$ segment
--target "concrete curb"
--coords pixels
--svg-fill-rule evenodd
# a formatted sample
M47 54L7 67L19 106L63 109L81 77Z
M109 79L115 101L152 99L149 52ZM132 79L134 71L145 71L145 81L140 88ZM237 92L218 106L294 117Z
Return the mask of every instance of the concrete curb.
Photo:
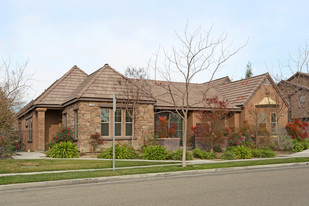
M152 173L145 174L127 175L119 176L101 177L93 178L73 179L67 180L47 181L43 182L25 183L18 184L0 185L0 192L3 192L13 190L17 190L30 189L46 187L63 186L82 184L89 183L99 183L130 180L145 178L168 177L175 177L185 175L190 175L209 174L219 172L223 172L240 171L260 169L275 168L279 168L301 166L309 166L309 162L302 162L298 163L290 163L278 164L262 165L252 166L238 167L220 168L210 169L198 170L178 171L174 172Z

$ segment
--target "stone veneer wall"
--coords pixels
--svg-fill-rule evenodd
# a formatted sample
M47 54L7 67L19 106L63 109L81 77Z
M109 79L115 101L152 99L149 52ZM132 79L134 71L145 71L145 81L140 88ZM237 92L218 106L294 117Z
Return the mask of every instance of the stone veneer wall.
M142 146L145 138L153 137L154 133L154 109L153 105L140 105L138 109L138 114L136 118L135 127L135 136L137 139L134 143L133 145L135 149L141 149Z
M101 133L101 109L100 105L105 104L102 102L79 102L65 108L63 113L67 113L67 127L74 129L74 110L78 109L78 123L79 121L78 130L78 139L77 144L81 152L90 152L90 146L89 142L90 134L96 132ZM142 105L138 108L139 110L137 118L136 116L135 128L136 130L134 135L136 140L133 141L133 145L135 149L141 149L145 137L152 136L154 132L154 116L153 105ZM111 142L112 132L112 124L111 123L109 128L110 133L109 137L104 137L104 146L99 146L107 148L112 146L112 140ZM117 140L116 136L116 142L124 144L125 143L130 144L132 140ZM110 117L110 124L112 121L112 111ZM62 118L64 125L64 115Z

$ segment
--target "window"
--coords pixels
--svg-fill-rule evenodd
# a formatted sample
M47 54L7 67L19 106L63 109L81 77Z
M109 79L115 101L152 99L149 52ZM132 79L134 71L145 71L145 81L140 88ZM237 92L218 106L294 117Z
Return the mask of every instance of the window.
M132 136L132 110L126 110L125 115L125 136Z
M266 129L267 118L267 114L265 113L261 113L259 114L258 115L258 124L259 128L263 128Z
M33 132L33 121L31 116L30 118L26 120L26 126L28 129L28 142L32 142Z
M122 123L122 110L120 109L116 109L115 114L115 136L121 136L122 132L121 133Z
M300 98L300 106L304 105L305 103L305 95L301 95Z
M108 109L101 109L101 136L109 136L109 132L110 116L110 110Z
M160 136L169 137L182 137L183 133L183 124L182 119L178 114L170 113L160 113L155 115L155 134Z
M64 123L64 127L67 127L67 113L63 114Z
M78 139L78 110L74 110L74 138L77 139Z
M273 134L277 133L277 114L275 113L271 113L271 133Z

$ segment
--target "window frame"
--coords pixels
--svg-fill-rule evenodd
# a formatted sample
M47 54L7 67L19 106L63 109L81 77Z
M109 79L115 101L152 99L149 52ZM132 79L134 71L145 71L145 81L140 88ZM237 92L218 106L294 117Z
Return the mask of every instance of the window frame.
M277 132L277 123L278 125L277 120L277 113L273 112L270 114L270 124L271 128L269 129L271 129L271 133L274 134L278 133ZM274 113L275 117L275 121L272 121L273 115ZM273 131L273 123L275 125L275 129Z
M30 144L33 140L33 120L32 116L26 119L26 128L28 128L28 141Z
M101 114L100 119L101 117L101 136L104 137L109 137L110 135L110 131L111 115L111 109L107 108L101 108L100 112ZM106 112L108 115L108 121L106 121L104 122L102 118L102 111L104 110L108 111ZM108 126L107 125L108 132L107 130L107 135L103 135L102 124L107 124Z
M263 128L267 129L267 113L266 112L264 113L258 113L258 128L262 128L261 125L261 124L265 124L265 127ZM260 119L260 115L264 115L266 116L262 118L264 119L263 122L259 120L262 120Z
M132 108L130 111L130 109L128 110L124 110L124 119L125 123L124 124L125 136L128 137L132 136L133 134L133 121L132 116L128 113L131 112L132 112L131 115L133 112ZM132 125L130 126L131 128L131 132L129 135L127 132L127 125ZM131 121L127 121L127 116L130 120Z
M74 111L74 139L78 140L78 135L79 135L78 131L79 127L77 126L79 126L79 122L77 121L79 121L78 116L78 109L77 109L75 110Z
M123 118L121 117L123 116L122 114L123 112L121 111L123 110L119 108L117 109L116 110L114 115L115 115L115 136L117 137L121 137L122 135L122 128L123 130L122 125L123 125L122 122ZM119 118L120 116L120 121L117 120L117 118ZM120 125L120 127L118 128L117 127L116 125ZM121 128L120 129L120 134L118 133L119 131L118 129ZM121 114L120 115L118 114L117 113L117 112Z

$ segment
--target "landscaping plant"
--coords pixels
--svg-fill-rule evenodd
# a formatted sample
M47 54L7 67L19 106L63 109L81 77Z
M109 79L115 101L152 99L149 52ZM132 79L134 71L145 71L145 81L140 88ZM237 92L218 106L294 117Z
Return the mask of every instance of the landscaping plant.
M168 151L166 151L165 147L160 145L150 145L148 146L143 148L142 158L148 160L166 160L169 156Z
M54 144L50 149L49 154L50 157L55 158L78 158L79 156L79 151L76 145L69 141L65 142L62 142Z
M180 149L176 151L171 154L171 159L174 160L182 160L182 157L183 151ZM191 153L187 151L186 154L186 160L193 160L193 157Z
M73 142L74 140L73 134L72 130L68 127L64 127L60 129L56 132L56 135L52 137L49 143L47 143L47 146L51 147L55 144L62 142Z
M115 147L115 158L118 159L134 159L138 158L138 155L135 149L127 144L122 145L118 144L116 144ZM112 159L113 157L113 147L110 147L98 155L98 158Z
M93 132L90 136L89 142L91 146L91 151L94 152L95 152L95 151L98 147L101 143L102 144L104 145L104 141L101 139L99 138L101 137L100 133L96 132L94 134Z

